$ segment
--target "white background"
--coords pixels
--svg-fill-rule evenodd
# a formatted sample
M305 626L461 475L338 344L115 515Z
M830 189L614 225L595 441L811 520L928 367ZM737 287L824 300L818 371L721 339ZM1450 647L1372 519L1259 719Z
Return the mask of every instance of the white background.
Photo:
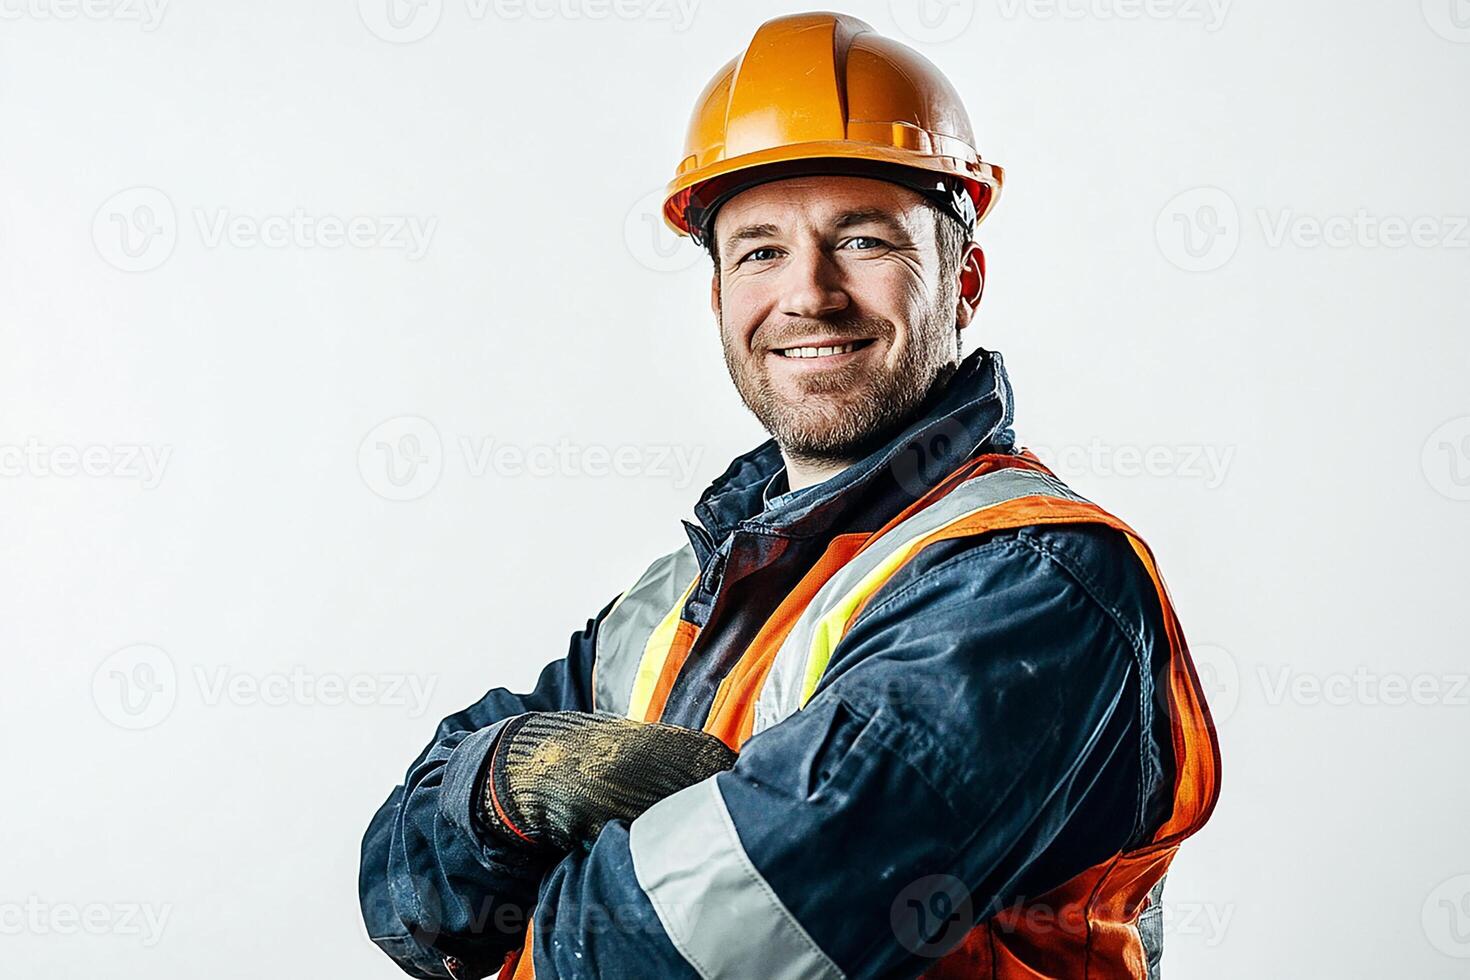
M734 397L719 355L703 255L652 224L652 196L673 173L693 97L763 19L797 6L753 3L424 0L389 20L387 0L243 3L0 0L0 623L5 791L0 879L0 971L7 976L394 977L397 971L364 937L355 897L359 835L442 716L501 684L522 691L595 611L684 535L677 521L731 458L765 438ZM1047 451L1064 478L1132 523L1157 550L1220 719L1225 785L1214 820L1178 857L1168 886L1166 973L1172 977L1452 977L1470 972L1470 706L1463 607L1470 536L1469 229L1470 6L1464 1L1294 2L926 0L927 4L850 3L845 8L931 57L967 99L984 156L1008 168L1001 204L980 231L992 278L970 341L1003 351L1015 382L1019 438ZM606 475L595 453L622 449L622 475ZM357 218L357 245L334 240L330 227ZM295 213L304 229L260 245Z

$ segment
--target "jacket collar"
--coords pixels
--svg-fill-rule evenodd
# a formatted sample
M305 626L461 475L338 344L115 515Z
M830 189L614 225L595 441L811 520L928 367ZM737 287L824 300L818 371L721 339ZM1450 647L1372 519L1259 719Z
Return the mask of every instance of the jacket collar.
M771 477L785 465L774 437L733 460L725 472L707 487L693 511L716 544L739 526L760 533L802 538L822 533L834 525L859 498L869 498L869 491L902 495L907 502L919 497L970 457L981 452L1011 452L1014 442L1011 388L1000 353L979 348L963 359L950 379L929 393L904 428L877 450L797 498L763 512L763 491Z

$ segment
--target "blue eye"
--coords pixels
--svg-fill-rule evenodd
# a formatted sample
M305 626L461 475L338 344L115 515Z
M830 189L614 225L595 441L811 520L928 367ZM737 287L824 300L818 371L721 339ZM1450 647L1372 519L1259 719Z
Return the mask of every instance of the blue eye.
M856 236L844 243L842 247L846 248L860 242L869 242L873 245L868 248L859 247L855 250L871 250L872 247L879 247L885 244L882 240L871 236Z
M761 253L772 253L773 258L776 251L773 247L762 247L747 254L741 261L764 261L761 257Z

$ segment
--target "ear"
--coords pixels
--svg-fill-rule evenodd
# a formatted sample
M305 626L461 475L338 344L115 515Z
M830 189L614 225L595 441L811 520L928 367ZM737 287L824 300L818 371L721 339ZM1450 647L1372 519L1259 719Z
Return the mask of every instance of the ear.
M720 276L718 272L712 272L710 295L710 308L718 320L721 314L720 303Z
M982 296L985 283L985 259L983 251L977 243L969 242L965 247L959 267L959 278L956 314L956 328L962 330L972 321Z

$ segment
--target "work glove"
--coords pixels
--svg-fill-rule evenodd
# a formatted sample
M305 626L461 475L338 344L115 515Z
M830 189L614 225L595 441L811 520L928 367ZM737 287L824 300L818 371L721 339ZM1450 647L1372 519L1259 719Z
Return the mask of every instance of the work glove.
M553 711L524 713L507 721L488 753L480 798L483 822L498 839L523 853L566 852L578 846L590 847L607 821L620 818L631 821L654 803L679 790L732 767L738 755L712 734L664 723L642 722L609 713Z

